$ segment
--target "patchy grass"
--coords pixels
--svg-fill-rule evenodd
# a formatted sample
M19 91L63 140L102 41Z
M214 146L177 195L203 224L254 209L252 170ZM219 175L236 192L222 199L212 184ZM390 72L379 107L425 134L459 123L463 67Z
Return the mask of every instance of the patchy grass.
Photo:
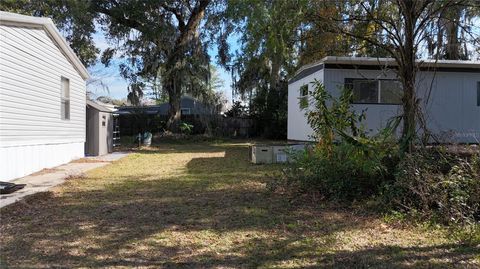
M268 191L266 184L281 167L276 165L251 165L248 161L247 143L203 142L195 144L165 144L156 148L144 149L110 165L90 172L80 180L70 180L49 192L28 197L25 201L1 209L0 244L1 257L0 266L12 268L70 268L74 267L103 268L313 268L321 267L350 268L448 268L452 267L473 268L480 266L479 245L461 244L448 237L444 230L430 228L397 226L381 216L368 214L361 210L290 198L285 195Z

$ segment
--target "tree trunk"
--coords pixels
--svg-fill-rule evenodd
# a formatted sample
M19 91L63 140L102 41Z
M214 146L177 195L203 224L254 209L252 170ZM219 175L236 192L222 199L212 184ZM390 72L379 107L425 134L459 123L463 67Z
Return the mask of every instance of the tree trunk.
M459 22L461 13L460 7L456 6L451 8L447 11L446 20L446 24L447 42L445 52L445 58L451 60L459 60L461 57L460 53L461 45L458 39L459 26Z
M186 24L181 20L180 34L176 41L174 46L167 60L166 69L170 72L167 76L165 85L169 96L169 102L170 106L169 113L169 117L166 125L167 129L173 132L179 132L179 125L181 118L181 109L180 105L182 94L182 86L180 82L183 79L178 76L179 67L181 69L182 62L186 56L187 48L189 44L195 36L199 25L205 14L205 10L211 0L200 0L199 4L194 8Z
M403 102L403 130L401 140L401 149L405 152L410 152L413 150L415 135L416 137L416 117L417 107L415 88L416 75L415 52L415 35L416 15L415 17L416 9L416 2L414 1L404 0L406 1L401 1L400 8L405 21L404 52L403 59L399 65L399 73L404 91Z
M179 126L181 119L181 89L177 89L177 88L176 84L172 81L168 83L167 90L169 97L169 105L170 105L168 113L168 119L166 125L167 130L168 130L175 133L179 132Z

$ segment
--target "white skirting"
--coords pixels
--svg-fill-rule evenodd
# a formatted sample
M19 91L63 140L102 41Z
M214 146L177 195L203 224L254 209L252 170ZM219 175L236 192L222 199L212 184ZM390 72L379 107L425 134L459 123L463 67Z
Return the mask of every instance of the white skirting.
M0 147L0 181L8 181L28 175L46 168L51 168L72 161L72 160L84 157L84 142L75 142L73 143L62 143L50 144L28 145L4 147Z

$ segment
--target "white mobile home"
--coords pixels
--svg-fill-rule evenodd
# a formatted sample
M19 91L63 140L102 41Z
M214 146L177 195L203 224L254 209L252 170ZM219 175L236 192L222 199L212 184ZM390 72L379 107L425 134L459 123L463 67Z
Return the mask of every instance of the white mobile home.
M47 168L56 166L84 156L86 93L86 80L89 76L87 71L50 19L33 17L4 12L0 12L0 180L8 181Z
M301 68L289 82L288 89L288 140L309 141L313 132L307 122L304 110L300 109L299 102L312 89L314 80L321 82L332 95L338 97L343 87L347 87L353 90L353 109L358 112L366 111L366 119L364 123L368 131L374 133L381 128L394 116L402 113L401 99L402 89L395 72L396 62L390 58L335 57L329 56L316 63ZM426 117L427 128L431 132L452 142L475 143L480 142L480 62L441 60L437 61L427 60L417 62L420 70L417 74L416 85L417 94Z

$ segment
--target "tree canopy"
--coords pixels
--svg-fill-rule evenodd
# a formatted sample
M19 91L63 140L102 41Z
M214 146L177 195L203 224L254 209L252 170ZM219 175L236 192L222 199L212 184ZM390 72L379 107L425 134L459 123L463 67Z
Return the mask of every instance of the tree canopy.
M180 116L180 96L187 94L212 102L216 100L212 85L217 84L212 79L214 61L232 74L233 92L250 105L249 111L268 126L271 122L277 128L287 128L279 122L286 122L286 96L287 81L301 66L318 60L328 55L349 56L392 57L399 63L399 74L406 94L403 101L405 116L404 138L411 135L418 119L418 102L415 98L415 59L428 57L438 59L471 59L479 56L480 41L478 24L480 13L480 3L475 0L415 0L395 1L373 0L364 1L272 0L232 0L228 1L196 0L179 1L175 0L102 0L80 1L48 0L0 0L0 9L30 15L51 17L64 34L84 64L90 66L99 60L106 66L118 64L121 75L129 82L128 99L136 105L145 94L158 100L167 100L170 104L168 127L173 130L177 129ZM110 46L101 53L92 40L98 28L102 30ZM217 59L212 59L209 50L213 46L217 47ZM232 40L237 43L236 50L232 50Z

